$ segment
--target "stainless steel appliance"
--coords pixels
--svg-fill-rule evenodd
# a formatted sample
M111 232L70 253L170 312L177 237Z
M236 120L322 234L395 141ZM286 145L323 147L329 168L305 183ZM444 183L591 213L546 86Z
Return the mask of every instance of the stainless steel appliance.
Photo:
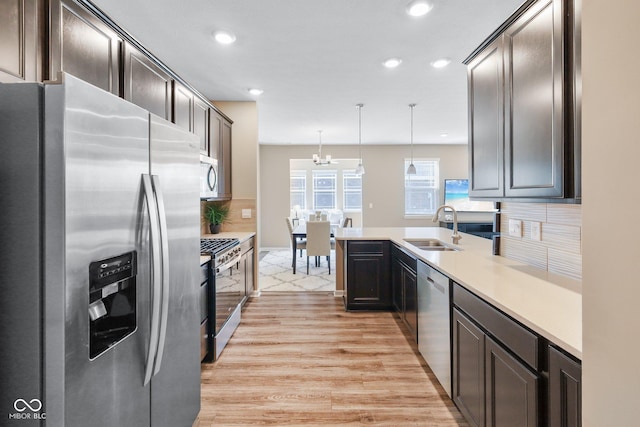
M247 297L246 292L244 270L240 268L241 250L238 239L215 238L213 239L201 239L201 253L210 255L212 259L211 265L213 280L209 289L210 294L209 301L209 351L206 361L217 360L241 320L241 307Z
M218 197L218 160L201 155L200 156L200 199L212 199Z
M450 287L449 278L419 260L417 269L418 283L418 349L447 393L451 398L451 358L450 297Z
M2 317L0 363L0 410L4 425L91 426L191 426L198 413L200 404L198 243L199 237L199 139L134 105L68 75L62 75L62 84L0 84L0 136L3 152L0 162L3 183L0 194L5 206L1 212L0 279L3 289L0 307Z

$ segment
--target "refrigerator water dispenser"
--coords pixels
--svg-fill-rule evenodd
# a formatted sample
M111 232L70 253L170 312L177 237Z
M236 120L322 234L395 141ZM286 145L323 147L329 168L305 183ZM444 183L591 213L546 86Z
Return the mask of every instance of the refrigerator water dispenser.
M135 331L136 327L136 250L121 255L93 262L89 265L89 321L90 325L89 358L93 359L106 351Z

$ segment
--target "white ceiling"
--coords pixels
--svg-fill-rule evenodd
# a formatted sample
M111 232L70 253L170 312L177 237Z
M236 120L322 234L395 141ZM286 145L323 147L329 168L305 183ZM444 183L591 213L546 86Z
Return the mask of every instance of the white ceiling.
M350 144L358 141L357 103L365 103L362 112L362 139L364 144L408 143L410 138L410 103L416 103L414 114L414 143L467 143L466 68L461 62L525 0L430 0L435 7L425 17L415 18L404 13L409 0L191 0L179 2L172 0L92 0L96 5L205 96L212 100L257 101L259 118L259 143L264 144L318 144L318 129L323 129L323 144ZM236 43L229 46L217 45L210 33L220 29L230 30L238 37ZM386 69L380 63L390 57L400 57L404 61L397 69ZM451 58L451 64L443 69L433 69L429 62L442 57ZM259 96L250 95L246 90L252 87L262 88L265 92Z

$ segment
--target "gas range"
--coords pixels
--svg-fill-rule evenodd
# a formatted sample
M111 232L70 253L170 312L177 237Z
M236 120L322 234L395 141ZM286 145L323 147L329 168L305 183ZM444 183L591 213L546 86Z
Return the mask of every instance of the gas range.
M206 255L210 255L212 259L212 266L216 272L225 266L225 265L237 262L241 254L241 249L239 243L239 239L233 238L208 238L206 239L201 239L201 254Z

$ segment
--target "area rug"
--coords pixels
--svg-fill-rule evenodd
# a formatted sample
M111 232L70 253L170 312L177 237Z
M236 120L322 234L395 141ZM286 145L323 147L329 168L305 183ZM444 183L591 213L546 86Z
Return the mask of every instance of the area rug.
M304 250L303 257L299 257L299 251L296 255L296 274L293 274L291 263L291 259L292 255L291 250L272 250L265 254L261 250L259 265L259 289L263 292L288 292L293 291L306 292L334 291L336 289L335 282L335 255L333 251L331 257L331 274L328 274L327 262L325 257L321 257L321 262L320 267L315 267L314 259L310 257L310 262L309 275L306 274L306 258Z

